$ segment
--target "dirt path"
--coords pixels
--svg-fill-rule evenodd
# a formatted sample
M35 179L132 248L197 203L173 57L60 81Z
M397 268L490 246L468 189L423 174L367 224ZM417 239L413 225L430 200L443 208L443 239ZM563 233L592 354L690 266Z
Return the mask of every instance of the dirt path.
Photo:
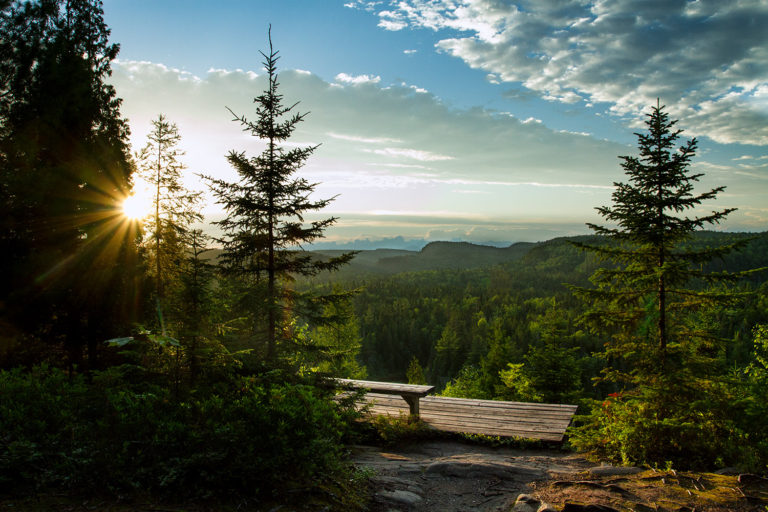
M453 512L476 511L509 511L519 494L531 492L530 483L538 480L566 478L591 467L589 462L577 455L550 450L522 450L471 445L458 442L435 441L420 443L388 451L378 447L358 446L354 451L353 460L359 468L368 468L374 475L372 479L375 490L372 510L376 512L403 511L434 511Z

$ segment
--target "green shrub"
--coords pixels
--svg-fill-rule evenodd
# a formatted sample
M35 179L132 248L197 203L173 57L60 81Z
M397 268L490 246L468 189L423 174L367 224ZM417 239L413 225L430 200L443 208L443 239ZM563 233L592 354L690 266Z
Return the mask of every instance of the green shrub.
M711 389L703 387L688 393L677 389L677 395L669 390L656 390L646 387L631 393L614 393L602 402L595 402L590 414L577 418L577 426L570 430L570 442L576 449L588 452L616 463L660 467L671 466L680 469L711 470L718 467L737 466L753 471L764 471L768 455L768 445L760 442L746 425L745 404L732 389L714 385Z
M212 496L266 498L288 485L299 485L340 469L342 460L342 438L348 426L338 406L316 387L299 383L274 382L254 377L232 376L226 393L195 393L187 401L173 401L169 390L144 384L135 389L114 370L96 375L90 384L81 376L68 377L61 370L37 368L30 372L16 370L0 373L0 492L25 492L38 489L63 489L76 492L151 493L179 498Z
M388 445L392 445L416 441L427 438L432 438L438 435L436 431L430 427L417 416L401 414L399 416L379 415L373 417L369 424L375 433L373 437L372 441Z

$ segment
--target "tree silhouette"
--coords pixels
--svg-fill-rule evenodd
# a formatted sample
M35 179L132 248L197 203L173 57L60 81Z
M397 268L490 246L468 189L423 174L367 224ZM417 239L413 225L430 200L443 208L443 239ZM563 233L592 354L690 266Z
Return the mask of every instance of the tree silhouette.
M234 183L206 177L219 203L224 206L228 217L217 223L225 235L218 240L223 246L222 263L226 273L252 280L251 294L263 289L263 306L266 311L266 329L254 320L254 334L263 333L266 343L266 358L271 361L277 356L277 339L289 337L283 331L289 324L282 316L296 304L297 296L287 285L293 275L313 275L323 270L332 270L349 261L352 253L328 260L319 260L303 250L303 246L323 236L323 231L337 221L334 217L305 223L305 214L326 208L333 199L311 200L310 196L316 185L294 175L319 146L287 148L283 145L307 114L294 112L295 104L286 107L280 94L277 71L278 52L273 49L270 28L268 53L261 52L267 74L267 88L253 100L256 104L256 119L252 121L231 111L235 120L248 132L266 142L266 148L259 156L247 158L244 152L231 151L227 158L239 175L241 181ZM257 305L258 299L251 298L250 302Z
M152 129L148 136L147 145L136 155L139 166L139 175L148 183L152 190L152 212L148 222L150 229L150 255L155 276L155 291L158 315L163 325L162 315L168 310L165 306L168 284L175 283L182 262L186 257L190 227L193 222L203 220L198 208L202 193L190 191L182 182L182 171L186 168L180 160L184 153L177 148L181 138L176 124L168 121L162 114L152 121Z
M3 314L24 331L57 342L62 341L68 349L70 363L79 363L85 344L91 357L96 353L97 342L124 328L127 321L132 269L136 266L134 241L135 231L121 216L119 205L129 188L132 169L127 149L128 125L119 113L120 101L106 79L111 72L110 63L117 55L118 46L109 43L100 0L38 0L6 4L0 19L0 181L3 199L0 209L0 255L4 276L0 281L0 299L8 308Z

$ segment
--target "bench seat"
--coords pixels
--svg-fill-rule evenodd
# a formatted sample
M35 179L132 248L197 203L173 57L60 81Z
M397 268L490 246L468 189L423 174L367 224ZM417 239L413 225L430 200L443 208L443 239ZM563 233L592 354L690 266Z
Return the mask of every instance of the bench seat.
M338 378L334 380L335 385L343 389L365 390L369 393L374 393L388 395L399 395L408 405L408 413L414 415L419 415L420 411L420 400L433 391L435 387L430 385L420 385L359 380Z
M445 431L508 437L516 437L561 442L577 408L575 405L530 403L427 396L420 399L420 418L427 424L436 429ZM409 413L409 408L400 398L388 394L374 393L366 393L364 402L372 404L368 414L396 416Z

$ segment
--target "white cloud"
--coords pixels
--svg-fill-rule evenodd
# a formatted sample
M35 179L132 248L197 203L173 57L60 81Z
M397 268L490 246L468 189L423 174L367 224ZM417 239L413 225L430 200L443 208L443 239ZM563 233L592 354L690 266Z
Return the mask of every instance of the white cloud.
M351 135L341 134L333 132L327 132L326 135L335 139L343 140L347 141L364 143L369 144L381 144L398 143L402 142L402 140L391 138L384 137L374 138Z
M373 150L373 153L384 156L399 157L403 157L420 161L429 162L452 160L455 158L451 156L437 154L426 151L413 149L393 148L385 148L381 149Z
M416 204L435 211L460 211L508 222L523 219L578 219L579 223L593 219L594 207L610 203L611 184L624 178L616 156L635 153L632 148L580 134L561 133L533 120L527 121L481 109L460 110L447 106L430 94L414 94L410 86L371 84L365 87L343 86L325 81L315 75L286 69L280 73L281 92L288 103L299 101L298 111L310 112L291 140L323 143L300 173L318 184L317 197L341 196L330 206L332 214L378 210L412 210ZM129 118L134 148L142 147L152 119L161 112L178 124L189 170L232 180L237 176L224 157L231 149L253 155L263 150L263 143L241 130L225 107L252 117L254 97L263 91L267 77L247 71L212 70L199 78L155 63L116 61L111 80L123 102L122 113ZM765 169L739 169L739 163L766 164L757 158L731 164L695 162L695 169L701 169L718 184L725 184L738 206L760 208L768 194L768 181L751 175L765 175Z
M436 46L438 50L460 58L470 66L488 72L489 79L520 84L547 100L568 103L608 103L613 114L643 119L642 114L660 97L690 135L705 135L718 142L768 145L768 29L768 1L725 2L711 0L656 2L581 0L558 1L530 0L512 3L495 0L399 0L391 2L385 10L378 9L380 25L389 30L401 30L408 26L452 31L451 36L440 40Z
M419 51L415 49L407 49L402 52L406 55L412 55L417 53Z
M403 29L408 26L407 22L403 18L403 17L396 12L390 11L382 11L378 13L380 20L378 25L383 28L390 31L398 31Z
M375 8L384 3L383 0L352 0L342 5L348 8L354 9L358 9L368 11L373 11Z
M340 73L336 75L335 80L341 83L353 85L374 84L378 84L381 80L381 76L374 76L365 74L361 75L350 75L346 73Z

